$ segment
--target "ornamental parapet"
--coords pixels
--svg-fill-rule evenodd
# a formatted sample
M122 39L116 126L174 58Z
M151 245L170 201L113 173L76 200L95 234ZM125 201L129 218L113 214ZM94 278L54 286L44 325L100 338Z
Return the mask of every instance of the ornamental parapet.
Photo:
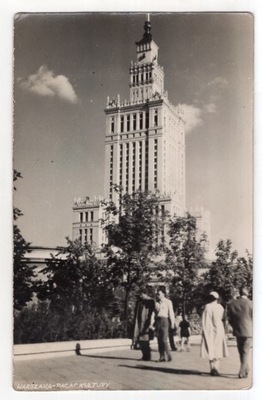
M156 100L163 100L163 99L168 102L168 95L167 91L163 91L163 93L160 93L156 91L149 97L145 99L131 100L125 100L121 102L119 95L116 100L114 97L111 100L108 96L107 101L107 103L106 110L111 109L115 109L128 107L132 106L145 104ZM171 102L170 105L172 106Z
M96 196L92 199L91 199L87 196L83 198L74 198L74 207L99 207L104 200L103 196Z

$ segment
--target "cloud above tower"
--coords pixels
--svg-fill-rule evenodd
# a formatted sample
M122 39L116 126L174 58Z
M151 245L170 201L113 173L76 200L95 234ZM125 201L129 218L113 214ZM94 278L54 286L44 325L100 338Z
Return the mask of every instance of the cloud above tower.
M62 100L73 104L77 104L79 100L72 85L67 77L63 75L55 75L53 71L49 70L46 65L42 65L35 74L29 75L28 77L18 78L18 83L19 87L28 92L33 93L39 96L43 97L47 97L58 98Z
M203 117L203 110L198 107L194 105L183 104L179 104L178 108L179 108L181 114L183 119L185 122L185 132L188 133L192 131L195 128L203 124L203 120L202 115Z
M228 80L221 76L215 76L211 81L205 82L199 90L195 94L195 98L192 104L181 104L177 107L182 111L183 118L186 124L185 127L185 132L190 133L197 127L203 125L204 121L208 114L213 114L219 112L219 105L224 96L229 85Z
M184 104L179 104L178 109L179 109L183 119L185 122L185 131L186 133L190 133L196 128L199 126L203 125L205 117L207 114L211 114L216 113L217 109L216 105L213 103L205 103L200 106Z

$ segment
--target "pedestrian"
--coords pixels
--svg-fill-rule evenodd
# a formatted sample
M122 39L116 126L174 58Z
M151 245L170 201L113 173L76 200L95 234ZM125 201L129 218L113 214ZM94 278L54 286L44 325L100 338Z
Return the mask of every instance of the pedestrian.
M166 298L166 290L165 286L159 286L157 293L158 298L156 304L156 330L158 342L158 346L160 357L159 362L169 361L173 360L172 359L169 349L168 342L169 327L174 328L175 326L175 319L173 307L172 302Z
M134 332L133 337L133 343L138 343L142 354L141 360L146 361L151 361L151 353L150 342L153 338L154 327L153 326L155 320L155 316L154 312L155 308L155 302L152 295L152 288L148 287L143 287L140 291L136 307L135 320Z
M179 326L180 330L181 346L181 351L185 350L184 349L185 344L188 352L189 350L190 352L190 338L189 340L191 333L190 324L188 320L186 315L184 316L183 317L181 322L180 320Z
M229 322L233 329L233 335L236 336L238 350L240 358L240 365L239 378L247 378L250 369L248 361L250 351L252 342L252 316L253 310L252 301L248 299L248 291L246 287L242 287L239 291L240 297L235 298L230 302L228 306L227 315Z
M214 291L210 293L210 299L209 303L205 305L202 317L202 329L201 350L200 354L202 358L208 358L210 365L210 374L213 376L219 376L219 369L220 359L228 356L228 351L227 347L225 331L223 322L224 314L224 309L221 304L218 303L219 297L218 293Z

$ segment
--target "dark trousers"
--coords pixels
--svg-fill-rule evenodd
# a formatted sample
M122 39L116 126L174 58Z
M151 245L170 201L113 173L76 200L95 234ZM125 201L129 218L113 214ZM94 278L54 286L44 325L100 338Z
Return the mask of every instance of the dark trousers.
M237 346L240 358L241 365L240 368L239 375L243 375L242 376L246 375L249 371L248 358L252 342L252 338L250 337L238 337L236 338L237 342Z
M151 360L151 350L149 341L144 340L140 340L139 342L140 348L142 352L142 360L147 361Z
M165 355L167 358L171 358L169 350L168 342L169 326L169 322L168 318L158 317L156 321L157 336L158 342L158 347L160 355L160 359L165 359Z

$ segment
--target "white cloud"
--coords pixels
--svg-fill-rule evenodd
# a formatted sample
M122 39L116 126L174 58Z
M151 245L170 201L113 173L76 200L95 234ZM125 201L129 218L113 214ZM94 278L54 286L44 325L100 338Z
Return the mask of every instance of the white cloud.
M182 111L182 117L186 124L185 127L185 132L187 133L191 131L198 126L202 125L203 124L203 120L202 118L203 112L200 108L193 105L183 104L179 104L178 108Z
M209 114L214 114L218 112L219 108L219 104L217 104L224 94L223 95L224 90L228 87L228 82L224 77L218 76L208 82L205 82L198 92L195 93L195 99L193 100L193 104L181 104L176 108L180 110L182 118L185 122L185 132L187 133L192 132L195 128L204 124L205 120Z
M73 87L66 76L62 75L54 75L53 71L48 70L47 66L41 66L36 74L31 75L26 78L19 78L18 80L19 86L25 90L36 94L40 96L52 97L56 97L71 103L75 104L79 101Z
M219 88L223 89L228 86L228 81L224 78L219 76L208 82L208 86L215 86Z
M195 105L181 104L176 108L180 110L180 112L182 117L185 122L185 132L187 133L191 132L195 128L202 125L204 122L205 114L216 113L216 105L212 103L208 103L210 104L202 104L201 109L200 107Z
M217 109L217 106L213 103L208 103L210 104L205 104L204 107L204 111L208 113L216 113Z

